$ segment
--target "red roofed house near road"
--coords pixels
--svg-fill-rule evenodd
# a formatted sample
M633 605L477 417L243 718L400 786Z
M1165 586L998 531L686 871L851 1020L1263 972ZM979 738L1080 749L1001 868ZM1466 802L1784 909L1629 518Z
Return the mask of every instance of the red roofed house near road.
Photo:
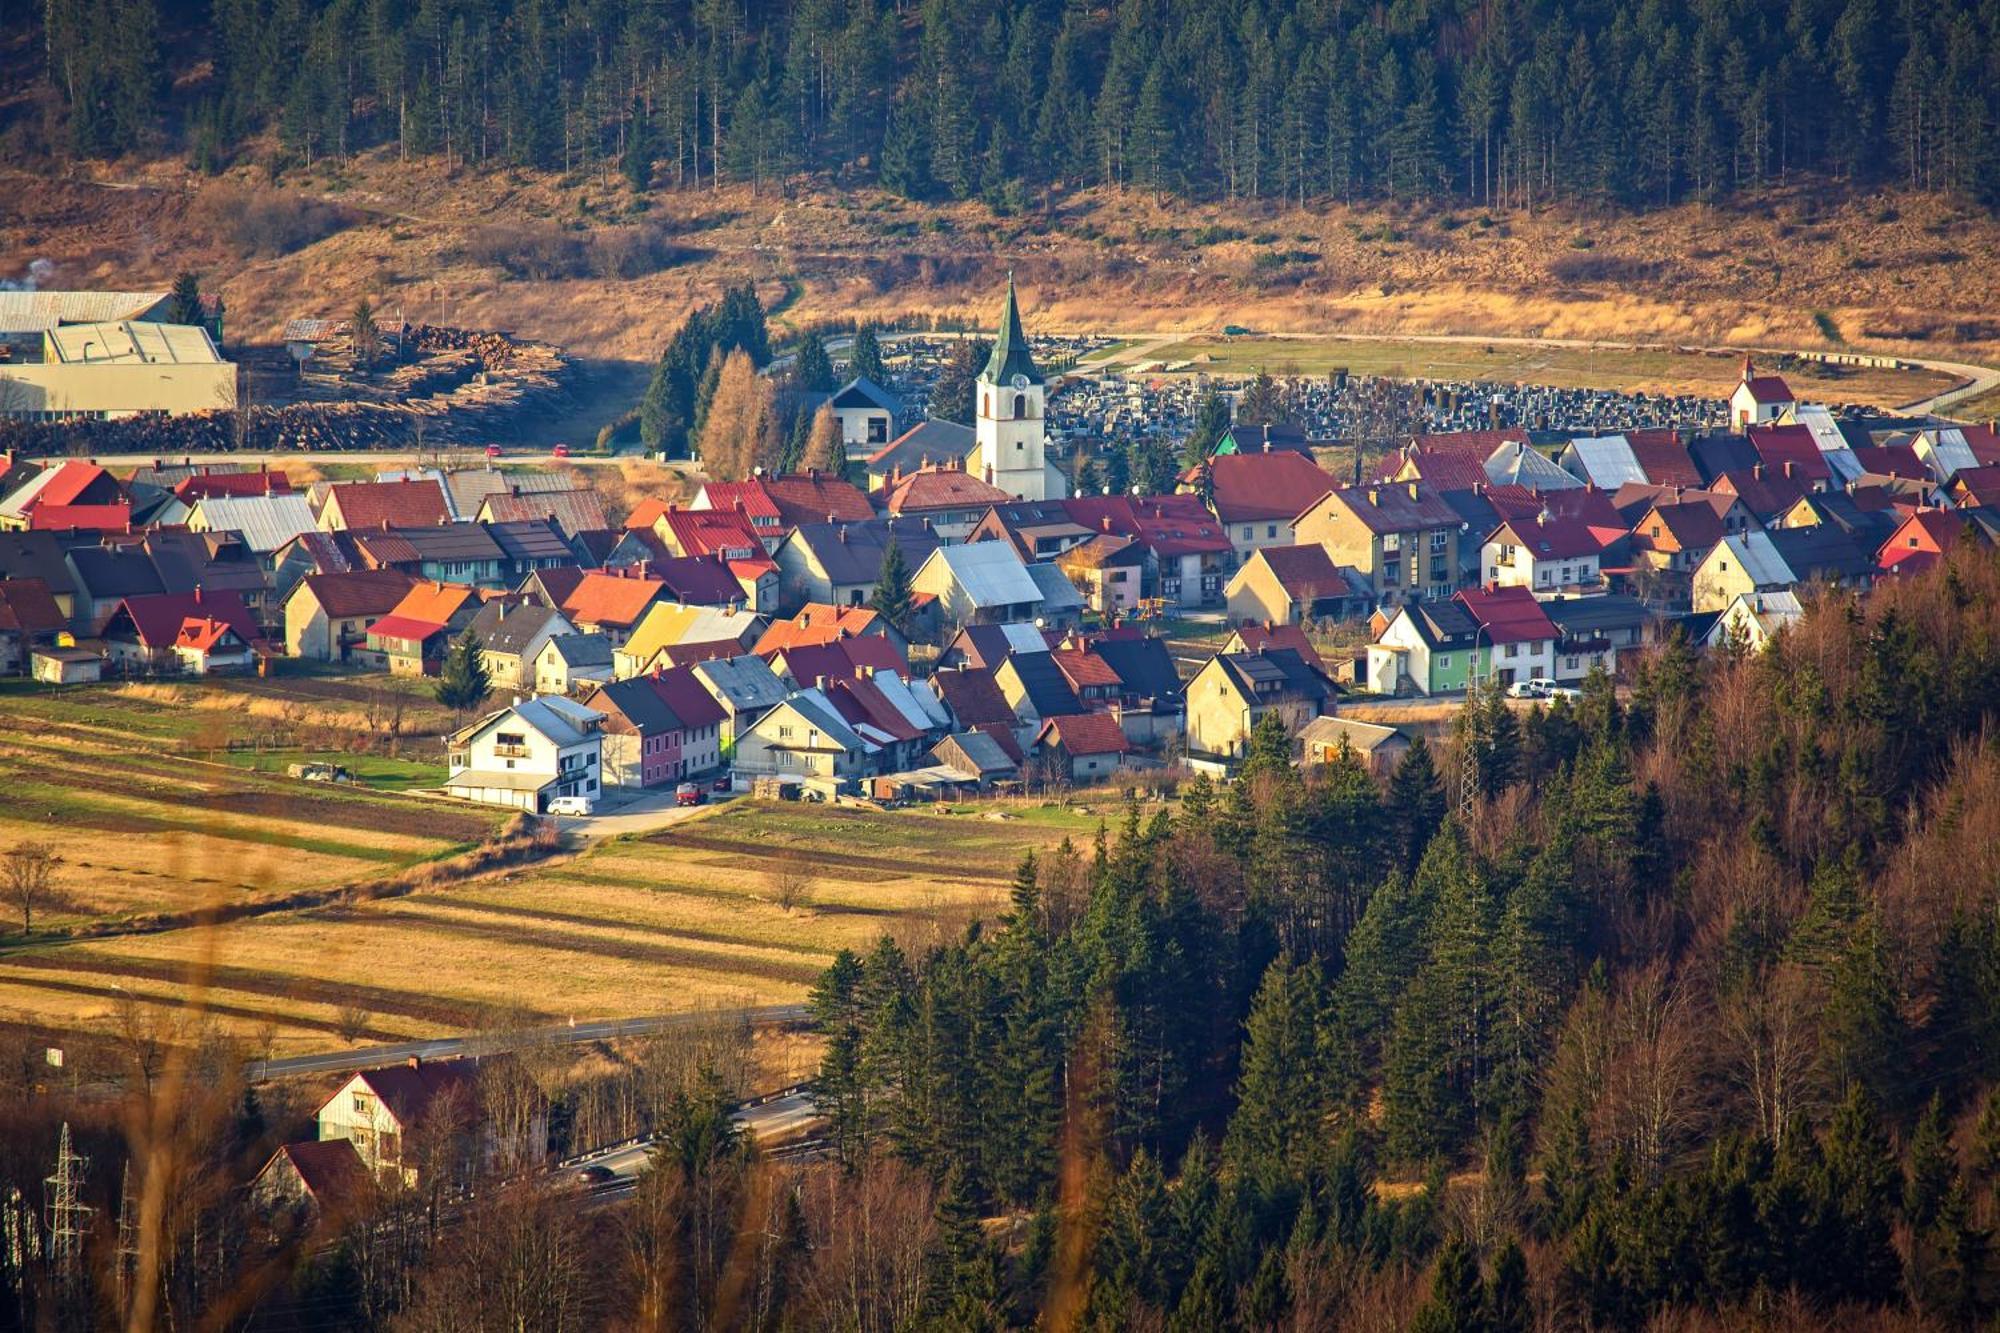
M1481 558L1487 583L1527 588L1538 594L1572 593L1601 590L1600 559L1604 545L1592 528L1580 519L1537 515L1534 519L1505 521L1485 542Z
M1290 451L1218 456L1182 475L1180 490L1199 495L1224 528L1239 566L1257 548L1295 543L1291 520L1312 501L1332 488L1333 479L1311 459Z
M245 646L259 642L260 632L253 616L237 593L196 589L189 593L164 593L127 597L120 602L103 629L109 663L129 671L153 672L186 669L176 651L189 621L195 621L204 626L219 624L234 632ZM211 629L201 628L193 642L213 642L220 638Z
M1530 589L1523 587L1464 589L1453 598L1471 615L1479 627L1474 639L1474 657L1481 649L1487 651L1490 672L1503 686L1536 677L1553 678L1557 630Z
M435 479L424 478L400 481L333 483L318 516L318 527L323 531L436 526L450 521L449 507L442 487Z
M1107 712L1053 717L1045 720L1035 738L1033 749L1048 761L1060 781L1089 781L1108 776L1119 769L1131 747L1117 719Z

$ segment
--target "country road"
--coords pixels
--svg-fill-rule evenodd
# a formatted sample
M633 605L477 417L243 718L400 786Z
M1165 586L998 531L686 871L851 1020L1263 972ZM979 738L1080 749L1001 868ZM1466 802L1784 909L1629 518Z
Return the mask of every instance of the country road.
M443 1060L475 1052L490 1053L540 1045L576 1043L632 1037L723 1022L746 1021L756 1026L783 1026L804 1021L809 1014L805 1005L773 1005L693 1011L656 1016L586 1021L469 1037L438 1038L355 1048L343 1051L250 1062L245 1068L245 1079L254 1083L284 1077L348 1072L400 1063L410 1059Z

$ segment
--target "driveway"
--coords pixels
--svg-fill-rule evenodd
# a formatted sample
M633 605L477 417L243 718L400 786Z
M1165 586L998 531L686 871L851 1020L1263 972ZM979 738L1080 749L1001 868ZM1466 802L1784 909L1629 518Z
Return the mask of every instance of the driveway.
M559 832L570 834L583 846L619 836L648 834L714 812L736 798L737 794L708 793L703 805L688 807L678 806L673 785L642 789L627 795L610 788L598 805L599 813L587 818L556 817Z

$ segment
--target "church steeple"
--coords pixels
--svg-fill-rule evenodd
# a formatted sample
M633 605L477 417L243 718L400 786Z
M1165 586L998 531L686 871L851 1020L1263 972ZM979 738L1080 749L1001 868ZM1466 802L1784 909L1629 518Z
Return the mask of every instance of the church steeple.
M1028 383L1039 384L1045 383L1033 361L1021 324L1013 275L1010 270L1005 304L990 358L981 376L988 384L1011 385L1017 375L1024 376Z

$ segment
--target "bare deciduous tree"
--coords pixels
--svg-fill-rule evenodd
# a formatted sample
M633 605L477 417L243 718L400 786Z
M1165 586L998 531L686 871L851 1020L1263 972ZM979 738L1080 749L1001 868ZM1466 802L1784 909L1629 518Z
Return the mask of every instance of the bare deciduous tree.
M4 886L9 904L21 914L23 935L32 933L34 916L38 910L45 911L53 907L56 895L55 869L58 859L49 843L31 841L18 844L0 862L0 886Z
M801 908L810 908L814 883L810 863L805 854L796 851L785 853L774 859L767 873L770 900L788 913Z
M344 1041L353 1044L366 1034L371 1015L368 1010L358 1005L348 1005L340 1008L336 1013L337 1033Z

